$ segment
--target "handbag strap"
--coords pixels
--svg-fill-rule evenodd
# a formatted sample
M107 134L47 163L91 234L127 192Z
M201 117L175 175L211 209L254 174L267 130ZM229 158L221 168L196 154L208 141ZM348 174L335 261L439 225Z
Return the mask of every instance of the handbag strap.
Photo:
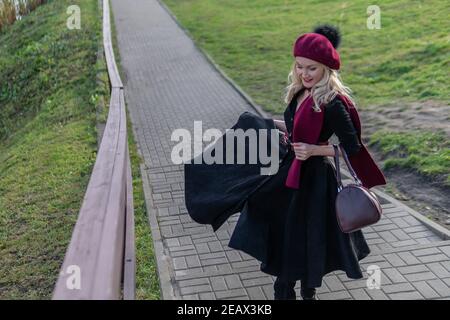
M339 158L338 145L341 152L342 154L345 162L355 182L358 186L361 186L362 184L360 180L357 176L355 172L341 143L339 145L333 144L334 150L335 150L334 159L336 170L336 177L338 185L338 191L342 190L343 186L342 181L340 170L339 162Z
M339 161L339 153L338 146L335 144L333 144L334 152L334 160L336 172L336 178L338 186L338 192L340 192L342 190L343 186L341 178L340 168Z

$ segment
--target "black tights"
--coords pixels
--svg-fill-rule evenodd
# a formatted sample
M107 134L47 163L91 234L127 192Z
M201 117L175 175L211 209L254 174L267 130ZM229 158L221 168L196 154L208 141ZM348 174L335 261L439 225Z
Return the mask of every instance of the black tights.
M274 300L295 300L296 298L296 294L294 289L296 282L297 281L289 281L283 280L277 277L274 283Z
M274 283L274 300L295 300L296 296L295 289L296 281L283 280L277 277ZM300 292L303 299L307 299L315 296L315 288L303 288L303 285Z

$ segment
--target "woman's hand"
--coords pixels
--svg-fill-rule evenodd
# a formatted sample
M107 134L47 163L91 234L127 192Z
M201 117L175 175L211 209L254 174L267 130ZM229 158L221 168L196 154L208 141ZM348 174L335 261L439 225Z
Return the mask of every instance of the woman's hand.
M296 159L302 160L306 160L311 156L315 156L314 152L316 147L316 145L315 145L299 142L291 144L294 150Z
M287 134L287 129L284 121L283 120L279 120L273 119L275 125L278 129Z
M290 143L289 139L288 134L280 130L279 129L280 136L281 134L280 140L283 145L288 147L289 149L290 147Z

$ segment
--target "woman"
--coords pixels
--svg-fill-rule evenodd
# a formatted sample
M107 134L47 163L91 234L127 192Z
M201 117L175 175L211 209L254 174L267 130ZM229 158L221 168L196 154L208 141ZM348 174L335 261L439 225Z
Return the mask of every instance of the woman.
M242 187L238 192L226 192L222 198L230 201L213 201L220 189L215 190L213 186L202 186L206 191L193 187L194 176L199 174L200 170L195 171L192 166L186 167L186 200L188 211L195 220L204 223L211 223L215 231L228 216L240 209L241 214L230 240L229 247L243 251L261 261L261 271L277 277L274 286L274 299L296 299L294 288L297 280L301 281L301 297L306 300L314 300L316 288L321 286L323 275L336 270L343 270L349 278L357 279L363 276L358 262L369 254L370 250L361 231L348 234L341 232L336 219L334 205L337 193L337 184L334 168L327 156L334 156L334 147L327 142L333 133L338 137L363 185L369 188L386 183L383 175L372 159L361 140L361 128L358 115L348 89L342 83L337 72L340 66L340 57L336 50L340 40L338 30L331 26L324 25L299 37L294 44L293 53L295 60L290 74L285 101L288 105L284 113L284 121L273 120L274 125L286 134L281 145L288 146L275 175L258 179L254 173L236 170L235 182ZM208 201L202 204L203 210L207 207L211 209L207 214L210 220L198 218L194 211L200 207L199 197ZM220 208L229 208L218 214L220 202ZM260 129L265 125L255 121ZM219 181L221 172L217 171L216 176Z

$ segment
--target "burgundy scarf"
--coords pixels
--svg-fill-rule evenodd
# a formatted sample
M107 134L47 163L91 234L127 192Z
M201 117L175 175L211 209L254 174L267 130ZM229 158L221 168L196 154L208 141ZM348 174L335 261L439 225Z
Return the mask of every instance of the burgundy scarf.
M350 162L358 177L361 181L364 187L369 188L378 185L382 185L386 184L385 177L376 164L361 140L361 125L358 113L356 109L349 100L345 96L339 95L339 97L344 104L349 113L354 126L358 134L359 141L362 147L357 153L348 157ZM317 144L323 124L324 109L321 105L322 112L316 112L312 110L313 99L309 95L301 104L299 108L295 113L292 136L292 142L303 142L309 144ZM285 185L290 188L298 189L300 184L301 170L302 160L294 158L289 169Z

